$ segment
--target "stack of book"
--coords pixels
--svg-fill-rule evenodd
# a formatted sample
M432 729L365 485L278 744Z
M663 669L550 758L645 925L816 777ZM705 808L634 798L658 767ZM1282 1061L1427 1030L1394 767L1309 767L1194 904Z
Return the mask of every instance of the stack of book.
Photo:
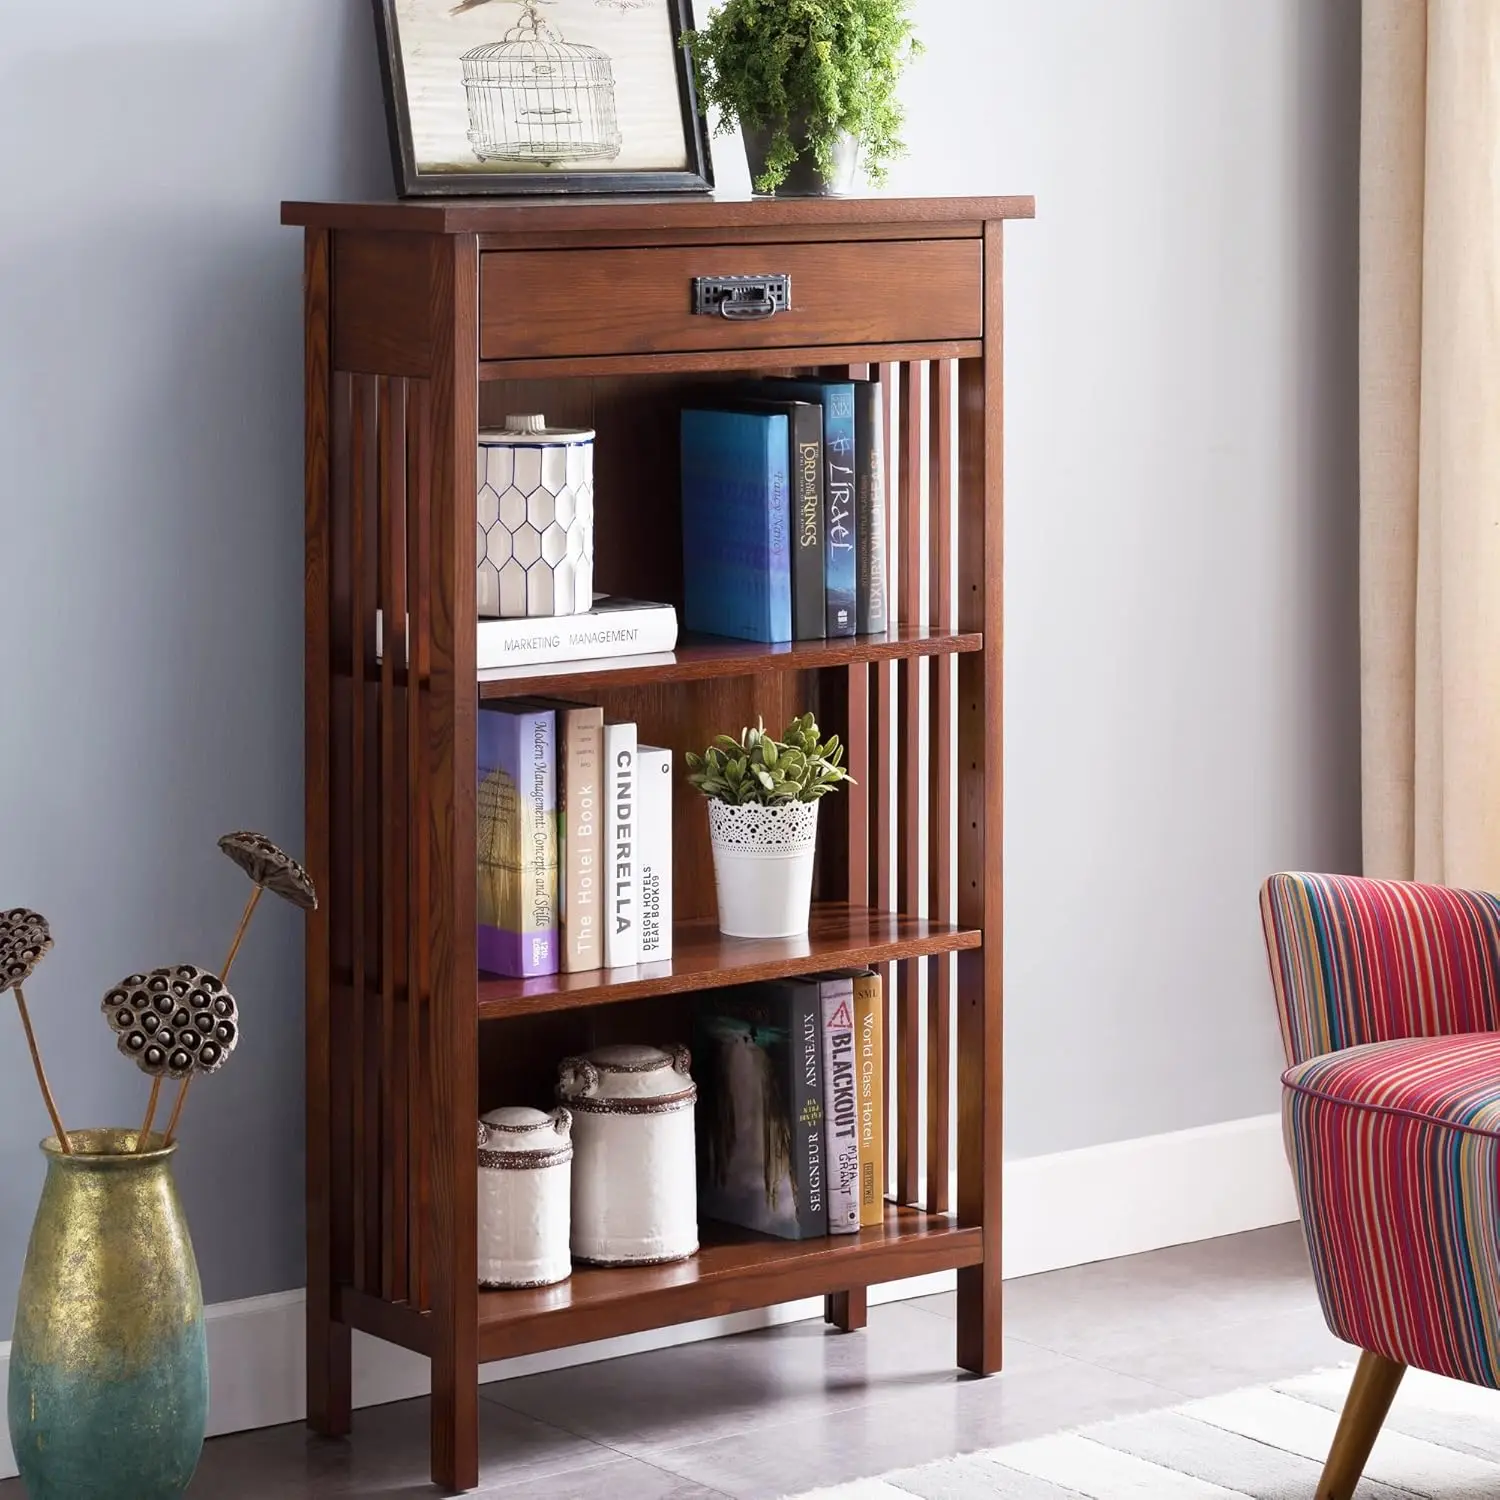
M706 1217L785 1239L849 1233L884 1222L885 1089L882 984L868 969L806 977L702 995L696 1015L694 1074L700 1088L697 1118L700 1212Z
M887 630L883 390L878 382L770 379L729 384L704 397L681 415L685 622L689 630L767 643L826 639Z
M481 705L478 724L478 963L485 972L512 978L670 961L672 954L672 752L639 743L634 723L606 724L600 707L542 699L514 699Z

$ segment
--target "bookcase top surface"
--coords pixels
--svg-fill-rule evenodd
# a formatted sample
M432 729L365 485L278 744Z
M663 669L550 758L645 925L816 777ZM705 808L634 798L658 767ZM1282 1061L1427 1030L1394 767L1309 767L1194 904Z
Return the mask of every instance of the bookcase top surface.
M911 225L919 236L920 226L1035 217L1035 202L1031 196L950 197L770 198L670 195L649 197L440 198L341 203L289 201L282 204L282 224L311 228L457 234L680 231L891 225Z

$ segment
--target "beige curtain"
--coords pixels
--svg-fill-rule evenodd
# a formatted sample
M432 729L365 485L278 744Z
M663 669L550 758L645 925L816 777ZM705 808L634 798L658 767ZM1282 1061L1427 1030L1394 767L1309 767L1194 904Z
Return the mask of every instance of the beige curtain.
M1500 0L1364 0L1361 174L1360 342L1361 591L1364 857L1367 874L1500 889Z

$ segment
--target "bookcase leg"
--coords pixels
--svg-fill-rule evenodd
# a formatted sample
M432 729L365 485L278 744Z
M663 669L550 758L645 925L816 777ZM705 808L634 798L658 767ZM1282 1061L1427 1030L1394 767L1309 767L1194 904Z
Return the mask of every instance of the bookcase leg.
M431 1459L433 1484L449 1493L459 1493L477 1488L479 1480L478 1431L478 1366L465 1373L441 1369L435 1358L432 1373L431 1418Z
M825 1299L825 1321L846 1333L861 1330L867 1326L867 1289L861 1287L829 1294Z
M348 1436L351 1429L352 1405L351 1334L348 1326L329 1319L317 1319L310 1316L308 1322L307 1365L307 1420L312 1429L323 1436L337 1438Z
M1001 1288L998 1275L991 1276L983 1265L959 1269L958 1275L957 1304L957 1363L963 1369L979 1375L998 1373L1002 1366L1001 1311Z

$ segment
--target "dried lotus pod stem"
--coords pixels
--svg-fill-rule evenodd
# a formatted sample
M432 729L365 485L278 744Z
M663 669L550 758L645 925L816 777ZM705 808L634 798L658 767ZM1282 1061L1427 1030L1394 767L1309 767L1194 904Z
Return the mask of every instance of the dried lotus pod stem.
M234 961L258 902L265 888L258 884L254 884L230 947L220 975L221 980L226 982ZM172 1144L191 1085L196 1074L196 1069L182 1079L165 1132L166 1145ZM153 1102L158 1090L153 1089Z
M71 1143L62 1123L40 1053L22 986L53 945L49 924L41 914L26 908L16 908L0 913L0 994L8 989L13 991L39 1086L62 1152L72 1154Z
M158 1074L153 1080L146 1113L138 1134L136 1152L140 1153L145 1151L159 1103L162 1086L162 1077Z
M44 1066L21 985L17 983L13 988L15 997L39 1086L58 1141L64 1155L72 1155L71 1143L62 1122Z
M194 1075L189 1074L181 1083L165 1132L165 1143L170 1146L173 1142L179 1122Z
M265 888L256 883L252 888L237 929L232 940L221 974L226 984L231 969L256 908Z

